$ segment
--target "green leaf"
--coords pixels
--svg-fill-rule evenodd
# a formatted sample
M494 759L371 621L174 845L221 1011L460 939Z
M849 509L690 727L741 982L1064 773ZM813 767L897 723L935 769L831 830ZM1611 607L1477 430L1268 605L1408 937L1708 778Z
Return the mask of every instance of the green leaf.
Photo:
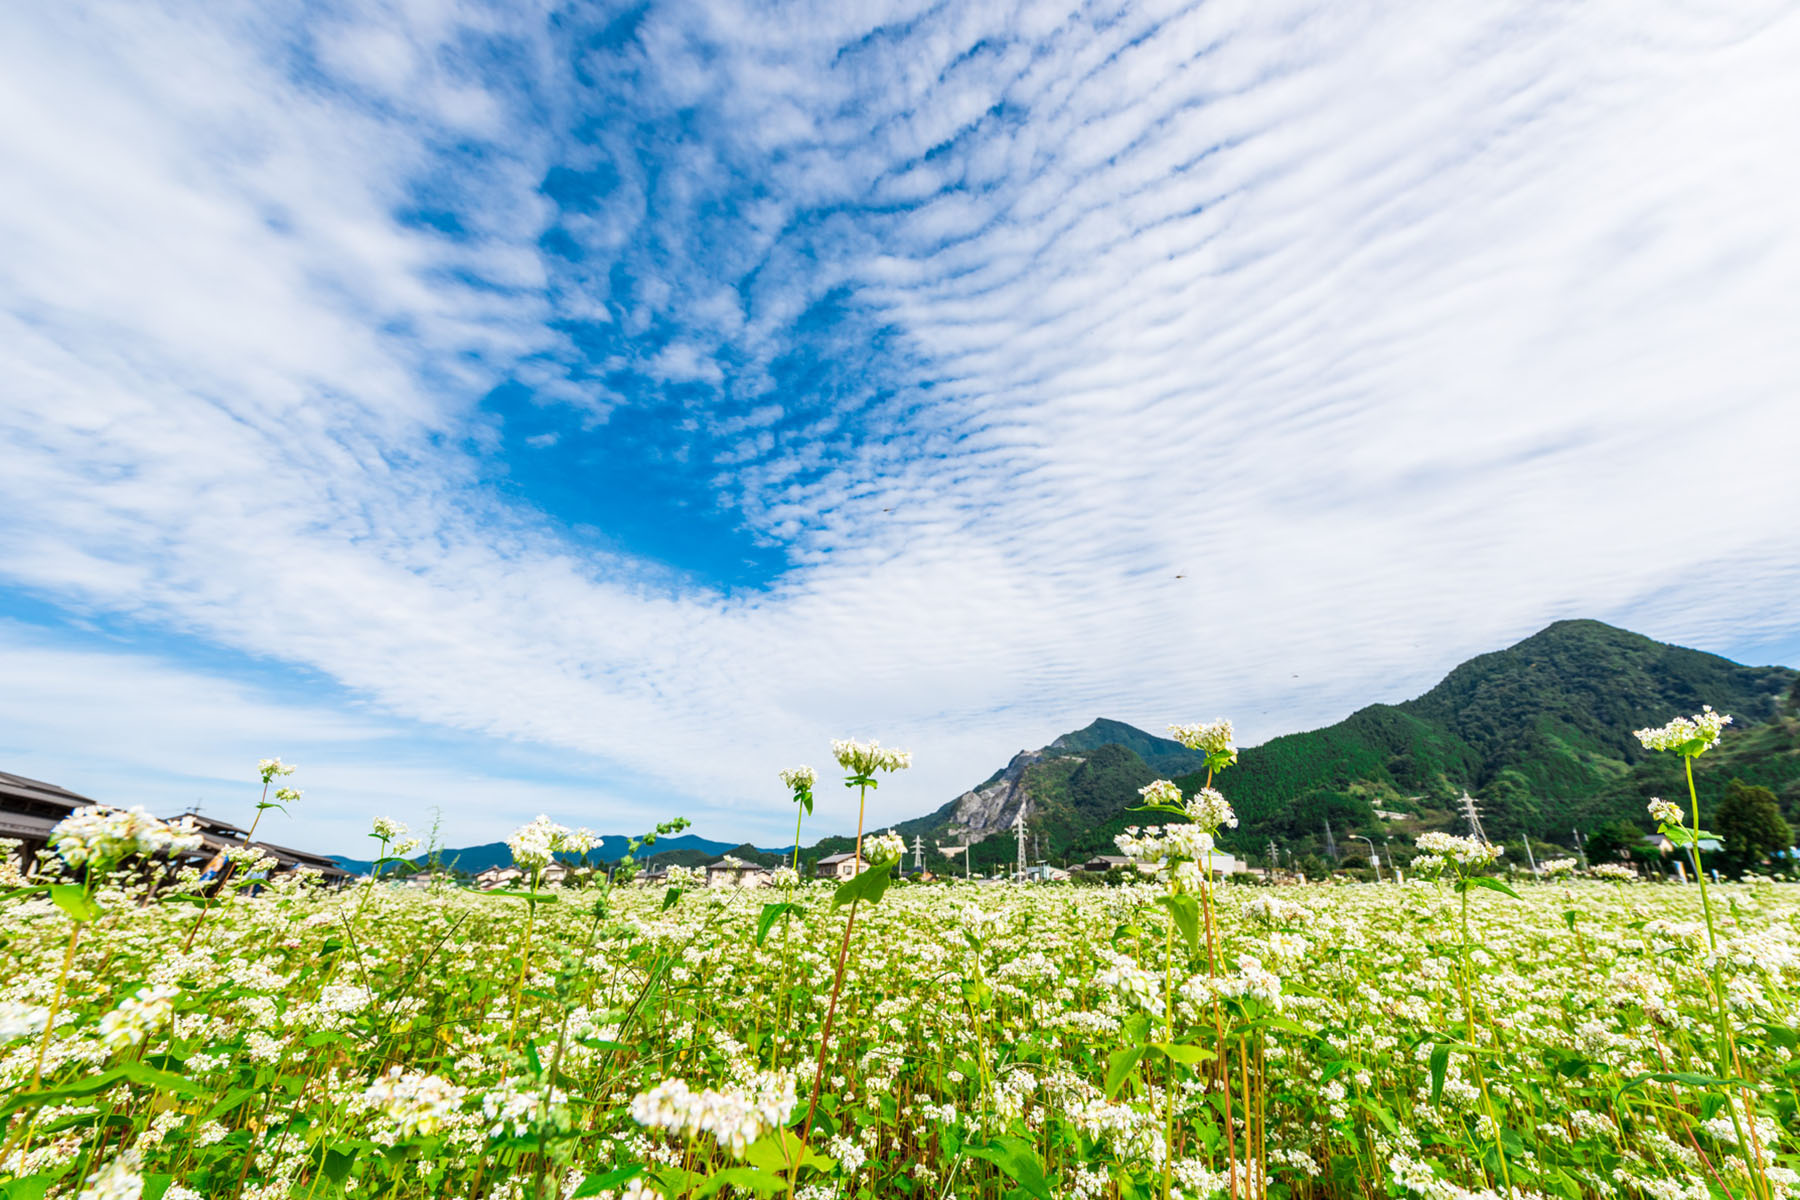
M892 861L870 865L853 878L840 885L835 891L833 901L834 907L856 902L874 904L879 902L891 882Z
M342 1150L328 1147L323 1156L321 1171L328 1180L335 1185L341 1185L350 1173L356 1157L355 1149Z
M1467 886L1476 886L1502 893L1514 899L1522 899L1517 892L1500 880L1491 876L1476 875L1467 877L1459 883L1458 891Z
M1023 1139L1008 1135L996 1135L986 1146L966 1145L964 1153L992 1162L1037 1200L1054 1200L1043 1166L1032 1146Z
M1195 1065L1215 1057L1214 1053L1201 1047L1180 1043L1158 1042L1153 1044L1154 1048L1172 1061L1185 1065Z
M524 899L534 903L542 902L547 903L556 902L559 898L556 894L523 890L493 889L478 893L482 895Z
M141 1200L160 1200L174 1183L174 1176L170 1174L145 1174L143 1178L143 1189L141 1193Z
M571 1200L580 1200L597 1195L601 1192L614 1189L641 1174L645 1169L642 1164L628 1164L598 1175L587 1175L571 1195Z
M678 887L671 887L666 890L662 903L661 909L666 912L676 904L682 893L682 889Z
M1147 1052L1148 1046L1136 1045L1113 1051L1108 1056L1108 1066L1105 1078L1104 1091L1108 1098L1115 1095L1125 1080Z
M1620 1095L1647 1082L1670 1083L1679 1083L1698 1088L1731 1087L1736 1085L1738 1081L1691 1072L1658 1072L1638 1075L1624 1083L1615 1093L1615 1098Z
M769 1172L784 1173L792 1168L807 1167L828 1171L833 1165L833 1161L809 1149L803 1139L790 1130L783 1129L766 1136L750 1146L746 1153L746 1160L755 1166Z
M797 913L803 911L799 904L791 902L771 902L764 905L758 921L755 941L757 946L762 946L775 922L788 913Z
M57 1087L13 1094L0 1103L0 1119L27 1107L40 1107L51 1102L97 1095L122 1082L130 1081L162 1090L190 1096L201 1095L201 1089L179 1076L134 1062Z
M787 1184L782 1178L750 1167L728 1167L711 1174L694 1195L702 1200L727 1186L749 1190L760 1195L775 1195L786 1190Z
M27 1177L17 1178L0 1185L0 1195L7 1200L42 1200L50 1187L61 1177L56 1173L41 1172Z
M1200 911L1197 899L1186 893L1177 895L1165 895L1157 898L1156 903L1168 909L1177 929L1187 943L1191 952L1197 950L1201 931Z
M49 898L72 919L80 924L91 921L100 916L100 909L81 884L59 884L48 887Z
M1434 1047L1429 1059L1429 1065L1432 1079L1431 1098L1434 1105L1440 1101L1446 1075L1450 1049L1445 1043Z

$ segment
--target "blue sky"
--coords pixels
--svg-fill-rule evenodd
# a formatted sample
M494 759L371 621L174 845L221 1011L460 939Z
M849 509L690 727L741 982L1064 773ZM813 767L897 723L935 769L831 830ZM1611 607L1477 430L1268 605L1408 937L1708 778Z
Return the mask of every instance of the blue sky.
M879 821L928 811L1025 748L1104 714L1150 727L1228 713L1251 742L1419 692L1454 664L1567 616L1591 616L1752 661L1799 662L1800 344L1790 329L1800 275L1790 114L1800 110L1800 17L1793 4L1395 5L674 4L553 6L409 1L385 5L80 3L9 8L0 28L0 765L115 801L244 812L257 757L299 760L307 796L289 840L354 850L373 811L484 842L540 811L619 833L682 810L709 836L780 840L788 814L774 771L824 760L832 736L872 736L913 749L918 767L880 792ZM853 819L833 796L817 831Z

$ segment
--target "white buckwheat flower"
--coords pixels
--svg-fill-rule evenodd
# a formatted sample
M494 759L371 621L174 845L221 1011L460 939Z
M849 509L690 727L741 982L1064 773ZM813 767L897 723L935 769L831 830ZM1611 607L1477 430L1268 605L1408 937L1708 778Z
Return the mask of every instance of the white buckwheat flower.
M884 833L865 838L863 843L864 857L872 863L894 862L900 859L906 853L906 843L904 837L890 830Z
M1210 723L1169 726L1169 732L1174 739L1188 749L1201 751L1209 755L1227 755L1226 765L1234 764L1237 760L1232 722L1228 719L1221 718Z
M1214 832L1221 827L1236 828L1238 821L1234 811L1221 793L1215 789L1209 787L1198 790L1186 803L1189 819L1206 830Z
M372 835L380 840L388 842L399 842L408 837L410 831L407 825L390 817L374 817L372 824Z
M17 1039L41 1034L48 1021L48 1008L12 1001L0 1001L0 1044Z
M140 1200L145 1182L139 1172L139 1156L135 1150L126 1150L103 1168L87 1177L85 1185L76 1200Z
M284 764L280 757L261 759L258 764L258 772L263 782L267 784L277 777L290 776L294 773L296 768L291 765Z
M179 991L170 985L160 985L154 988L142 988L101 1019L99 1030L104 1046L113 1050L140 1044L150 1031L167 1020L172 1010L172 1001Z
M1682 825L1684 821L1683 813L1679 806L1672 802L1659 798L1653 797L1647 807L1650 814L1660 825Z
M363 1095L373 1102L398 1126L400 1137L409 1137L417 1133L430 1134L436 1132L446 1120L459 1112L468 1091L434 1074L406 1071L397 1064L368 1086Z
M545 815L540 815L531 822L514 831L506 840L515 863L524 870L533 871L548 865L556 852L563 850L571 831L564 826L552 821Z
M1179 787L1170 780L1158 779L1139 789L1139 794L1147 805L1159 805L1178 808L1183 805L1184 798Z
M782 770L779 774L782 783L792 791L810 791L816 783L817 777L816 772L809 766L802 765L797 767Z
M832 748L834 756L842 768L858 775L871 775L877 771L890 772L910 767L910 752L880 746L874 739L866 743L846 739L832 741Z
M154 817L139 805L128 810L101 805L78 808L52 830L48 842L71 868L87 867L91 872L104 873L132 856L187 852L200 845L200 836L189 817L170 825Z
M1636 730L1634 734L1645 748L1653 750L1673 750L1687 757L1696 757L1719 743L1724 728L1733 721L1729 715L1717 713L1708 705L1692 717L1677 717L1661 727Z

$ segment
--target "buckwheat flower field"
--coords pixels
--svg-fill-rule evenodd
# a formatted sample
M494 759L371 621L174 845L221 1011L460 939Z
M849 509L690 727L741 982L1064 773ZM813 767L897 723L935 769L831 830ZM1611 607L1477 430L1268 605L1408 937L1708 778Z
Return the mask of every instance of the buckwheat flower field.
M1121 839L1155 874L1126 887L913 884L892 879L899 839L866 838L863 871L847 881L747 889L615 882L492 893L369 882L334 891L292 875L193 902L135 869L132 853L184 835L134 819L86 836L86 883L14 882L4 913L0 1002L0 1173L7 1197L738 1197L1233 1197L1620 1197L1777 1200L1800 1192L1800 955L1795 888L1774 882L1700 887L1585 879L1523 884L1489 874L1494 848L1449 834L1422 839L1428 876L1397 885L1266 887L1216 880L1206 867L1214 836L1235 820L1221 790L1185 796L1162 780L1145 791L1146 807L1184 818ZM540 821L520 843L533 864L586 835ZM862 794L899 760L840 754ZM786 779L807 811L814 773Z

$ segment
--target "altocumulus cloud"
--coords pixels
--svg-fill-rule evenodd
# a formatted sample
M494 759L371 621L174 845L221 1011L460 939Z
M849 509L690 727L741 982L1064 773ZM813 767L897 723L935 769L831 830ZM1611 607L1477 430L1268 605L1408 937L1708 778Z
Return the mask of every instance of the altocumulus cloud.
M319 673L384 715L590 757L769 835L772 772L843 734L875 734L916 750L900 816L919 812L983 776L1006 753L1102 713L1151 725L1228 710L1259 737L1413 691L1451 663L1562 616L1595 615L1720 649L1793 628L1800 346L1787 327L1800 273L1786 114L1800 110L1800 15L1774 3L1703 14L1676 5L1140 5L1103 13L1027 5L660 5L613 11L422 3L389 7L66 5L0 16L0 440L0 569L16 594ZM530 453L621 443L634 414L654 414L655 454L745 546L778 550L783 567L751 587L723 587L621 537L585 538L516 464L495 483L511 422L494 395L539 418Z

